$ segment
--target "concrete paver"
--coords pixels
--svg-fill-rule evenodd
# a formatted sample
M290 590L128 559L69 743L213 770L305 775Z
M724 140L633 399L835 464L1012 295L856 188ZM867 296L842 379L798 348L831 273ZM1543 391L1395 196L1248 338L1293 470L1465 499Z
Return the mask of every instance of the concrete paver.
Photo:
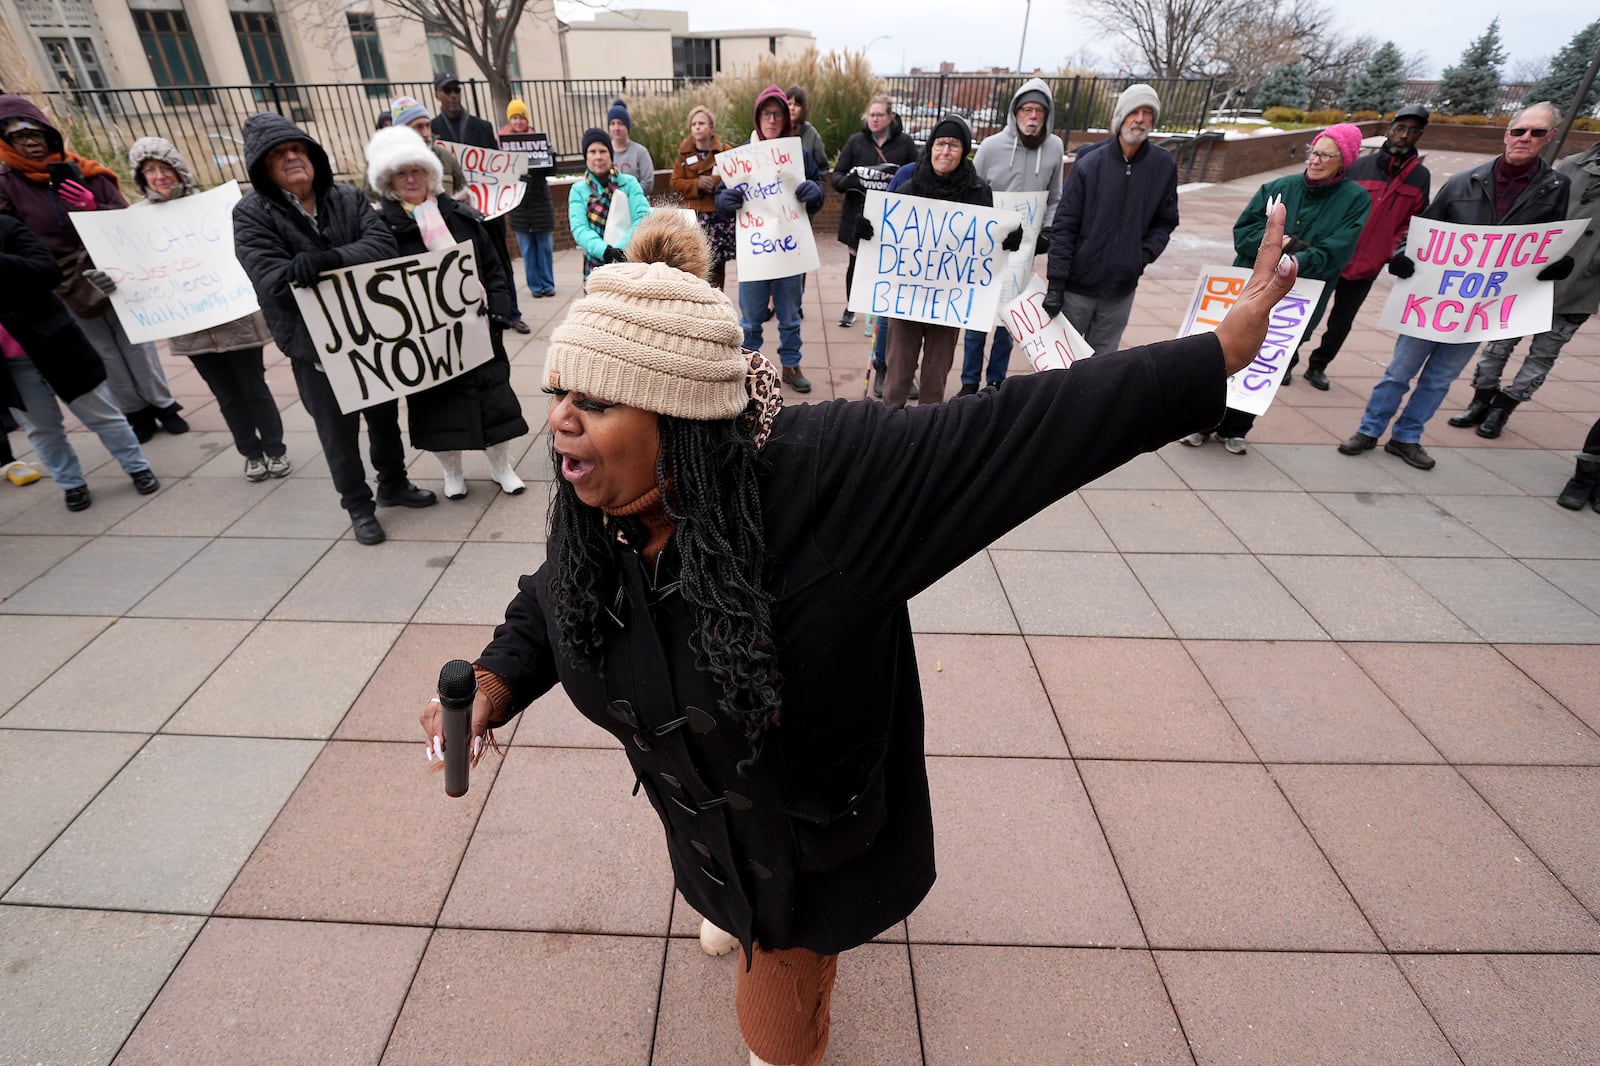
M1111 472L994 543L913 600L941 877L917 913L841 960L828 1062L1583 1062L1600 1040L1600 822L1600 515L1560 511L1552 501L1600 404L1600 332L1586 327L1498 442L1434 421L1423 438L1440 465L1423 473L1387 455L1338 455L1394 343L1376 322L1391 281L1381 277L1322 393L1296 381L1255 426L1247 456L1173 444ZM417 747L416 716L444 659L476 654L522 575L542 562L551 481L542 368L549 333L579 288L576 256L561 254L558 300L522 300L535 334L508 337L513 386L535 431L513 448L527 492L505 497L469 453L469 497L423 511L382 510L390 544L356 545L285 360L270 350L267 377L283 411L294 475L249 486L214 403L185 359L167 363L195 431L148 445L163 492L142 498L95 441L75 430L96 503L71 515L50 483L0 489L0 634L13 682L0 697L0 797L13 813L0 834L0 1058L6 1061L204 1061L735 1063L745 1059L731 1010L736 961L699 952L697 915L673 890L656 820L610 739L552 691L507 729L463 802L448 801ZM1128 343L1170 337L1199 267L1231 258L1228 228L1263 176L1183 192L1183 227L1139 287ZM839 326L844 250L825 233L802 332L813 401L862 397L868 338ZM438 490L434 458L409 450L411 476ZM1435 179L1477 159L1434 152ZM1471 396L1464 377L1446 399L1445 415Z

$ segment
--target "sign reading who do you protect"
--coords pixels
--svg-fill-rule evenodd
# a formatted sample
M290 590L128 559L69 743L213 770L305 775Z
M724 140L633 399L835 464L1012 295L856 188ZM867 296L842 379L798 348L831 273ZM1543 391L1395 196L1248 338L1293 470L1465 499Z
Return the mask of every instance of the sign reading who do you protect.
M434 387L492 359L488 318L479 312L485 304L471 243L464 243L443 250L343 268L324 274L313 289L292 289L318 356L343 412L348 413Z

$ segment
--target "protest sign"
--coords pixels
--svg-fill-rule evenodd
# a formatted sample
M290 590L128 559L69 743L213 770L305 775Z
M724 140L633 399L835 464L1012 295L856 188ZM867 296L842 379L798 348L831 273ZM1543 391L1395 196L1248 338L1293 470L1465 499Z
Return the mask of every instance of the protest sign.
M1018 192L994 191L993 197L995 209L1016 211L1021 218L1024 231L1019 250L1008 255L1002 275L1000 292L997 302L997 320L1003 324L1004 309L1022 294L1032 277L1036 245L1043 223L1047 195L1046 191Z
M986 330L995 322L1002 274L1009 254L999 245L1020 224L1018 213L948 201L871 191L866 194L863 216L873 227L873 238L859 242L848 310L934 324Z
M139 344L222 325L259 310L254 288L234 253L232 210L241 197L236 180L210 190L169 202L113 211L68 213L92 259L117 285L109 300L130 340Z
M1525 226L1462 225L1413 216L1403 250L1415 263L1415 274L1394 284L1380 318L1381 327L1409 336L1450 343L1467 343L1536 334L1551 329L1554 282L1538 282L1535 275L1565 254L1587 227L1584 219Z
M602 239L608 247L624 248L625 238L629 235L633 223L630 204L626 192L619 188L613 194Z
M1046 283L1036 275L1030 274L1027 283L1017 298L1002 308L1000 319L1013 338L1017 350L1025 356L1036 370L1060 369L1093 355L1093 349L1071 325L1063 313L1048 319L1040 305L1047 291Z
M316 351L343 412L348 413L431 388L492 359L488 317L479 314L484 302L473 245L465 242L450 248L334 270L324 274L314 288L292 290Z
M525 154L526 158L525 169L547 168L553 165L553 158L548 133L531 131L524 133L502 133L498 135L499 146L502 151Z
M1265 339L1252 363L1243 370L1229 377L1227 404L1234 409L1257 415L1265 413L1280 386L1284 371L1302 340L1324 286L1320 280L1297 278L1294 287L1273 307ZM1179 337L1214 331L1240 296L1251 273L1250 268L1212 267L1203 268L1179 331Z
M456 156L466 174L471 204L489 220L508 212L519 204L528 188L521 178L528 168L524 153L490 149L442 140L438 142Z
M795 188L805 180L802 145L798 137L790 137L749 143L717 154L714 162L725 186L744 192L745 199L736 216L738 274L741 281L769 280L788 277L818 269L819 259L808 215L795 196Z

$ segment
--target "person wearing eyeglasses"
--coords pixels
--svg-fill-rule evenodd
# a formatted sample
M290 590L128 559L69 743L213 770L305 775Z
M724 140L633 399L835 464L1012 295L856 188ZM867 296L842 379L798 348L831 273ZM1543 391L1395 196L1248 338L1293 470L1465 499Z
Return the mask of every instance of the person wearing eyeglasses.
M1308 322L1304 337L1314 331L1334 290L1333 283L1354 253L1372 204L1364 188L1349 179L1346 173L1359 154L1362 134L1357 126L1345 122L1323 129L1310 143L1305 171L1268 182L1258 189L1234 226L1235 266L1249 266L1265 231L1267 206L1277 197L1288 207L1284 233L1292 239L1284 250L1298 261L1299 276L1323 281L1325 285ZM1256 415L1229 407L1213 432L1229 453L1243 456L1248 450L1246 439ZM1195 448L1205 443L1207 432L1197 432L1180 439L1182 443Z
M1421 217L1459 224L1483 226L1534 225L1564 219L1571 182L1538 156L1561 118L1553 103L1540 101L1515 115L1504 134L1504 151L1493 160L1451 177ZM1391 361L1370 395L1357 432L1337 446L1340 453L1353 456L1375 448L1379 437L1394 423L1384 450L1419 470L1431 470L1437 462L1419 443L1424 429L1477 348L1477 341L1451 343L1401 335L1397 339ZM1403 279L1413 275L1416 267L1401 244L1388 263L1389 273ZM1547 265L1536 277L1540 280L1559 280L1570 275L1574 262L1570 255ZM1471 407L1457 418L1469 416L1481 421L1498 391L1484 389L1473 401L1483 405L1482 417ZM1403 411L1399 408L1408 391L1412 394Z
M1411 218L1423 210L1430 201L1431 176L1416 148L1431 116L1427 109L1419 105L1408 105L1395 113L1386 138L1379 150L1359 157L1347 172L1350 180L1366 189L1373 207L1352 256L1338 277L1321 342L1310 354L1304 380L1315 388L1325 392L1331 387L1325 371L1340 350L1375 281L1395 249L1405 240Z
M1600 145L1562 159L1555 167L1556 172L1567 177L1571 183L1565 218L1589 220L1589 226L1568 253L1576 269L1555 283L1551 328L1532 337L1527 354L1510 385L1500 388L1507 361L1523 338L1505 338L1487 343L1474 371L1474 398L1467 410L1449 420L1451 426L1468 427L1478 420L1476 435L1488 439L1499 438L1514 407L1529 399L1543 383L1564 346L1600 307L1600 237L1594 224L1600 216Z

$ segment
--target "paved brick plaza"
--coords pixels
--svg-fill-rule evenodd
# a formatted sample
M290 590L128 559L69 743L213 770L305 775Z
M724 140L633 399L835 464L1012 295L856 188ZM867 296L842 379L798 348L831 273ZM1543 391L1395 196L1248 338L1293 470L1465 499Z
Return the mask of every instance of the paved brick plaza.
M1425 440L1440 465L1423 474L1384 454L1337 455L1393 342L1375 327L1386 280L1369 302L1324 394L1297 380L1256 428L1247 457L1172 445L1112 473L1001 540L915 601L941 870L934 893L904 926L842 959L828 1063L1581 1063L1600 1057L1600 514L1563 512L1553 500L1600 405L1600 330L1589 324L1497 443L1435 422ZM148 446L163 491L141 498L91 437L76 436L96 497L91 511L69 515L51 484L0 488L0 622L12 682L0 702L0 1063L500 1063L737 1064L746 1061L732 1013L733 958L707 959L692 938L699 922L673 894L656 821L608 739L552 694L516 724L503 765L486 760L466 801L446 801L424 763L414 716L443 660L479 649L522 573L541 561L549 470L541 435L518 465L531 491L502 498L479 464L467 500L381 514L392 540L378 549L355 544L281 356L268 371L286 413L293 477L249 485L206 388L184 359L167 365L196 431ZM1263 176L1184 193L1182 227L1139 291L1130 344L1170 337L1199 265L1231 261L1230 227ZM860 396L866 338L839 327L844 251L824 233L824 268L808 282L805 365L820 398ZM560 300L521 300L537 331L514 350L515 385L536 422L545 340L577 287L578 259L563 254ZM1433 153L1434 185L1479 157ZM438 490L434 461L421 457L415 477Z

